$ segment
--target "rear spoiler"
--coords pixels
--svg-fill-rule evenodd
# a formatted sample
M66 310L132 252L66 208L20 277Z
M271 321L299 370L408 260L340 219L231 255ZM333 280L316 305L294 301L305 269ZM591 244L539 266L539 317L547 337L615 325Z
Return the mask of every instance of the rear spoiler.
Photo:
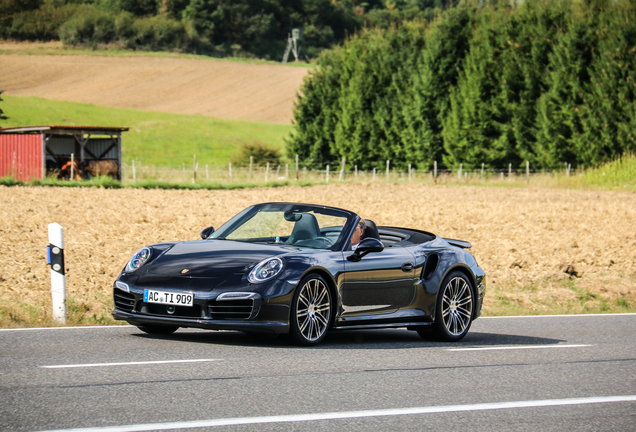
M472 244L466 241L444 238L445 241L454 246L456 246L465 249L470 249L472 246Z

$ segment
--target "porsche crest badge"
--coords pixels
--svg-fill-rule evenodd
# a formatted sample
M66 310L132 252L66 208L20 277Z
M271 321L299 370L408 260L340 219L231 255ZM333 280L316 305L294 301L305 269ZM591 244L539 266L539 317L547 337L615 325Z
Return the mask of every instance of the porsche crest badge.
M180 272L183 274L185 274L189 272L189 269L184 269Z

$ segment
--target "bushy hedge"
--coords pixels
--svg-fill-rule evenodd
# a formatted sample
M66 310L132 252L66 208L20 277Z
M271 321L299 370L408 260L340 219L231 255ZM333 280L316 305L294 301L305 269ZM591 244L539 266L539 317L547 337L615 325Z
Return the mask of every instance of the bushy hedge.
M304 83L295 111L295 133L287 140L289 157L298 154L305 163L334 163L346 156L348 163L365 169L380 168L390 159L394 167L405 168L408 163L419 169L430 169L435 161L448 167L481 167L482 162L487 168L522 167L527 159L534 168L558 168L568 163L574 166L599 164L636 149L636 7L631 0L581 2L539 0L524 2L520 7L510 7L507 2L497 6L462 5L444 12L431 24L421 21L409 22L383 30L366 30L348 40L343 46L320 56L320 65Z
M136 18L131 12L123 11L117 13L107 11L91 5L82 5L74 17L65 22L59 29L59 35L64 44L76 46L91 46L97 44L116 44L126 48L149 50L168 50L187 51L193 43L193 39L189 36L184 23L164 15Z
M76 5L72 4L56 6L49 3L46 3L39 8L17 12L13 15L3 15L0 7L0 37L10 39L34 41L39 40L45 41L58 39L58 31L60 26L74 15L78 9Z

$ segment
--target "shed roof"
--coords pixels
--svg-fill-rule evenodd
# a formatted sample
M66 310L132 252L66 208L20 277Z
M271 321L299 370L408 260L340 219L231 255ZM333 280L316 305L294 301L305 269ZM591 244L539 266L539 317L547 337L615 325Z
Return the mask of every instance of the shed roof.
M41 133L45 132L54 134L69 135L80 133L106 134L119 133L130 130L129 127L94 126L75 126L53 125L49 125L47 126L28 126L20 127L0 128L0 133Z

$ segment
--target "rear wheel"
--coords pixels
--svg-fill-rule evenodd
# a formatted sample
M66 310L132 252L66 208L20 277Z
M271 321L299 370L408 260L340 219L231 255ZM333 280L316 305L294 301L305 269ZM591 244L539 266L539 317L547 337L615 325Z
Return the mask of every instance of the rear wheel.
M438 293L435 322L433 326L433 334L435 338L442 341L453 342L461 340L468 332L472 322L474 307L474 294L470 280L462 273L456 271L447 276L444 280Z
M290 320L290 335L297 344L308 346L316 344L323 340L331 323L332 307L331 293L325 280L319 275L314 274L306 277L300 282L293 298Z
M137 327L144 332L149 334L160 335L168 335L174 333L179 328L178 326L160 325L144 324L146 325L138 325Z

